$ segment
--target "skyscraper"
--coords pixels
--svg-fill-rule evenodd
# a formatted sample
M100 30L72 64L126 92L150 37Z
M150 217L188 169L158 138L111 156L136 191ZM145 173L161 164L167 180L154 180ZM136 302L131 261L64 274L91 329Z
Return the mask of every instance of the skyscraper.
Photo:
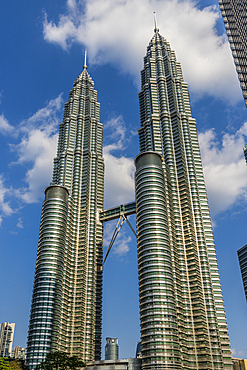
M52 350L60 350L72 355L76 355L87 361L101 359L101 321L102 299L102 242L103 230L98 215L103 208L104 166L102 155L103 127L100 121L100 105L97 101L97 93L94 87L94 83L88 73L85 61L82 73L77 78L69 95L68 101L65 105L63 121L59 127L59 135L57 153L54 163L52 184L45 189L45 198L42 211L30 319L27 346L27 365L33 368Z
M246 3L242 0L219 0L219 3L222 14L223 19L228 37L237 71L246 106L247 106L247 20L246 22L247 14Z
M237 251L238 255L239 262L240 268L243 284L246 299L247 301L247 244Z
M187 84L183 80L181 67L167 41L161 36L156 26L155 33L150 42L144 60L144 67L141 73L141 90L139 97L141 127L139 131L140 154L135 158L136 172L135 176L139 282L141 332L142 348L142 365L144 370L155 369L232 369L228 334L216 256L210 216L201 160L195 119L192 117Z
M14 335L15 323L9 323L5 322L1 324L0 339L0 357L7 357L11 356L13 340Z

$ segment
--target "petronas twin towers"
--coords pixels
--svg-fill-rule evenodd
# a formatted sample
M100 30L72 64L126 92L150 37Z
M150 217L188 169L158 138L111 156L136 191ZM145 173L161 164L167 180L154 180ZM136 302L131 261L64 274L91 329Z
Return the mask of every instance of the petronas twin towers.
M140 311L142 348L142 366L144 370L159 369L232 369L228 334L209 211L195 121L192 117L187 84L183 80L181 67L168 43L155 27L155 33L148 46L141 75L142 90L139 94L141 126L139 130L140 153L135 159L136 169L135 182ZM102 155L103 127L100 121L100 108L93 82L84 64L83 71L75 81L64 110L64 118L60 125L57 155L55 159L52 184L45 189L45 200L43 204L27 346L27 363L32 370L51 350L60 350L80 357L86 362L101 359L103 225L99 216L103 211L104 175L104 163Z

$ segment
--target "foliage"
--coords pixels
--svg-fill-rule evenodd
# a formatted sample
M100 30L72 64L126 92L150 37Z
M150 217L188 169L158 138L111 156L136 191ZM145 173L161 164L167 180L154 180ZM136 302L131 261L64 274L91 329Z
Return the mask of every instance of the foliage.
M8 358L0 357L0 370L10 370L9 362Z
M29 370L29 368L23 362L18 359L14 360L7 358L0 357L0 370Z
M75 356L70 356L67 354L63 352L57 351L49 353L46 357L45 360L36 366L35 370L75 370L77 369L85 366L84 362L77 357Z
M10 370L29 370L29 368L23 363L25 362L23 362L18 359L14 360L10 360L9 363Z

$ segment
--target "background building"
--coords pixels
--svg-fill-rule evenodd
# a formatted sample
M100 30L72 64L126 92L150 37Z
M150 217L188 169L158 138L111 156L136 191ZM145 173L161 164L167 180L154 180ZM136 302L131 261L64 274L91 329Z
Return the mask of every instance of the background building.
M87 365L84 370L140 370L142 369L141 364L141 359L131 358L128 359L112 360L99 361L95 362L87 363Z
M59 125L59 134L57 156L54 160L54 166L52 183L45 191L45 199L42 210L34 284L27 344L27 365L33 369L52 349L64 351L71 355L77 355L86 362L101 359L101 322L102 300L102 248L103 227L98 217L99 211L103 210L104 165L102 155L103 128L100 122L100 105L97 101L97 93L94 87L94 83L88 73L85 60L83 71L76 80L70 93L68 101L65 105L63 122Z
M107 337L106 339L105 354L105 360L114 360L112 361L118 360L119 356L119 349L118 342L118 338L113 338Z
M245 101L247 107L247 24L246 19L247 15L246 2L242 0L219 0L219 3L222 14L223 19L228 37L237 71L241 87Z
M139 282L142 358L143 370L160 369L231 369L232 365L228 334L212 230L195 121L192 117L187 83L183 81L181 67L167 41L160 34L156 27L155 33L150 42L144 60L144 67L141 73L141 91L139 95L141 127L139 131L140 154L135 158L136 170L135 179Z
M26 358L26 348L23 348L19 346L17 346L12 350L11 357L11 358L16 359L25 360Z
M233 370L247 370L247 360L245 359L234 358L232 359L233 361Z
M246 245L237 251L238 255L239 262L241 274L242 276L243 283L246 299L247 301L247 245Z
M136 358L142 358L142 345L141 341L138 341L136 351Z
M0 357L8 357L11 355L12 349L13 340L15 327L15 323L9 323L5 322L1 324L0 341Z

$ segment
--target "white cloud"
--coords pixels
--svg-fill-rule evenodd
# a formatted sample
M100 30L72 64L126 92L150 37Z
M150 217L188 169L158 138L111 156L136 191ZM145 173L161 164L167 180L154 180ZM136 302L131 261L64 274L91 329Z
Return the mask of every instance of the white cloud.
M241 92L229 46L226 35L217 35L215 28L217 20L221 17L219 10L214 6L208 7L201 10L196 7L196 3L190 0L181 1L177 0L104 0L69 0L67 4L67 13L61 15L58 24L48 20L46 15L43 25L45 41L58 44L66 50L75 42L87 47L89 51L89 57L90 63L101 64L110 63L118 67L121 71L131 74L139 87L139 75L147 45L152 36L153 22L153 10L157 11L158 23L161 33L171 44L172 49L176 51L178 59L182 64L185 79L190 85L190 92L195 96L200 96L205 93L221 98L225 98L233 103L241 99Z
M23 121L18 128L21 139L19 143L15 145L11 145L12 150L17 153L18 159L13 165L20 164L28 166L24 181L28 184L16 190L16 195L26 203L30 203L37 202L43 195L44 188L50 183L53 163L53 158L55 157L57 144L57 131L59 122L57 116L58 111L61 109L62 101L61 95L48 103L46 107L42 108L27 120Z
M19 228L23 228L22 229L24 228L23 224L23 220L21 216L19 219L18 217L18 222L16 226Z
M18 188L14 188L11 186L6 185L3 174L0 174L0 224L2 223L3 217L10 216L21 206L19 202L15 209L11 203L10 199L13 201L17 199L25 203L31 203L39 201L43 196L43 190L48 185L51 180L53 158L55 157L57 142L57 131L59 122L57 116L62 104L62 100L61 95L50 101L45 107L39 110L28 119L21 122L17 127L13 127L2 114L0 117L0 132L1 134L14 136L16 140L20 140L18 144L9 144L11 150L17 154L17 161L10 164L13 169L18 165L22 165L26 172L23 180L28 185ZM23 222L21 216L18 220L17 227L23 228Z
M127 142L125 135L126 133L126 127L122 116L112 118L104 125L104 129L110 129L110 134L106 137L106 141L110 140L113 144L106 145L104 148L105 176L105 208L108 208L117 205L129 202L134 200L134 175L135 167L133 158L128 158L122 155L118 156L113 155L112 152L124 149Z
M14 213L14 209L11 206L11 204L9 200L6 200L6 198L8 198L12 192L12 188L8 188L5 184L4 178L3 175L0 175L0 225L1 225L3 217L9 216L13 214Z
M132 240L131 236L127 236L122 226L119 233L116 238L111 251L109 255L112 254L116 255L119 258L124 257L128 252L130 248L129 249L129 244L130 244ZM117 224L118 220L115 220L104 225L104 247L108 247L110 243L113 233Z
M122 257L125 256L128 252L130 248L129 247L130 242L131 244L132 238L129 236L122 235L120 240L120 237L116 242L113 249L113 253L118 257Z
M4 135L6 135L13 134L14 130L14 127L13 126L9 124L8 120L4 117L4 114L1 114L0 117L0 133Z
M135 169L134 164L134 160L131 158L127 158L123 156L119 158L114 156L108 152L104 152L105 170L105 209L113 206L130 202L134 200L134 173Z
M247 134L247 121L235 134L223 133L222 134L221 142L219 142L213 129L208 130L203 133L199 133L199 139L205 178L210 206L210 210L213 216L221 212L226 210L241 200L247 201L247 170L244 158L243 151Z
M112 130L111 131L111 135L110 133L107 138L110 138L111 144L108 145L104 147L104 151L110 152L111 150L115 150L120 149L120 150L124 149L124 147L126 140L125 133L126 135L126 128L124 120L122 115L121 115L117 117L113 117L108 121L104 124L104 132L108 129Z

